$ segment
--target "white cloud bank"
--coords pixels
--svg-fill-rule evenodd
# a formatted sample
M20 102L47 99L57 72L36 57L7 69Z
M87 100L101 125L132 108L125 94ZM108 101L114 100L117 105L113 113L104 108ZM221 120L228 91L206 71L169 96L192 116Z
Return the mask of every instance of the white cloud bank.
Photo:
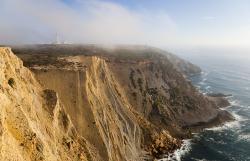
M135 44L166 45L173 42L173 40L176 36L176 32L177 28L175 23L171 19L166 12L157 12L151 13L147 10L133 11L115 3L93 0L75 0L74 6L68 5L60 0L1 0L0 11L0 44L27 43L49 43L55 40L55 34L58 33L62 39L68 42L75 43L87 43L110 44L120 44L118 43Z
M198 21L190 17L190 21L185 19L190 16L188 13L183 17L178 19L178 24L168 15L166 11L160 11L141 9L130 9L116 3L102 0L72 0L74 3L67 4L61 0L0 0L0 44L14 44L37 43L50 43L55 41L56 33L58 33L61 40L71 43L84 43L107 44L144 44L162 47L178 48L206 46L214 47L218 46L227 47L235 46L236 47L243 46L249 47L250 41L250 28L247 22L227 21L218 15L201 17Z
M201 18L204 20L215 20L217 18L214 16L205 16Z

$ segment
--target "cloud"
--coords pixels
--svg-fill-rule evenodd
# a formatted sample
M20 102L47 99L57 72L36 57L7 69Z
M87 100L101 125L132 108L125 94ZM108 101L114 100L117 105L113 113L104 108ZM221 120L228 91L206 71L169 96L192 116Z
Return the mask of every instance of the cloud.
M0 13L0 43L50 43L55 39L55 35L57 32L64 41L75 43L88 43L111 44L125 43L128 44L140 44L161 45L171 43L176 35L177 26L165 11L160 11L154 12L143 9L139 10L130 10L118 4L114 3L95 0L76 0L71 4L65 3L61 0L1 0Z
M217 18L213 16L205 16L201 18L204 20L215 20Z

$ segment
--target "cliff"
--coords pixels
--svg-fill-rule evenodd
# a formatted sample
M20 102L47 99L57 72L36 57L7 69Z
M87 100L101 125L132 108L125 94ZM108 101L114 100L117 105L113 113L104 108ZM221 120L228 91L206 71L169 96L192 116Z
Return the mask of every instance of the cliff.
M58 95L55 91L42 88L33 75L27 68L23 67L22 61L19 59L12 53L10 48L4 48L0 47L0 103L1 107L0 120L0 147L1 151L0 156L1 160L6 161L16 160L20 161L49 160L101 160L95 152L95 148L88 143L84 138L77 134L76 130L58 97Z
M83 159L88 160L127 161L150 160L172 151L181 146L181 139L188 137L190 133L189 129L218 124L233 118L227 112L221 111L215 100L201 94L184 78L181 68L158 50L147 47L124 47L108 48L92 46L73 46L41 45L37 46L15 47L14 52L24 61L24 65L28 67L32 72L22 66L22 62L12 54L9 48L1 48L1 61L2 61L0 69L2 90L0 99L7 99L0 102L10 102L2 105L6 110L10 110L10 115L1 112L2 121L6 117L16 119L23 118L27 121L18 120L14 131L8 128L8 122L2 124L2 130L11 138L11 142L5 139L6 148L15 147L19 153L11 155L15 157L23 157L23 160L32 160L31 153L36 156L36 143L25 141L26 133L23 129L36 134L37 141L42 145L41 160L77 160ZM1 154L6 156L11 152L6 151ZM11 112L18 109L21 113ZM67 155L65 159L61 154ZM24 148L28 145L28 150Z

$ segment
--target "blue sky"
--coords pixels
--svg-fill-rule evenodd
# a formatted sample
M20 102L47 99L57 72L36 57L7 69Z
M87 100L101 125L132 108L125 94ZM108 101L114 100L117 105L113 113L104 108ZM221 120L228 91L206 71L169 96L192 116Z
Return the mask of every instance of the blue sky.
M247 47L250 43L250 0L35 0L1 0L0 11L1 24L0 29L0 43L43 43L53 41L55 33L59 33L61 39L68 42L75 43L123 44L147 44L157 46L165 46L176 47L181 46L186 47L198 46Z
M111 2L118 3L127 7L132 10L136 10L139 8L143 8L149 10L153 13L155 11L160 10L165 11L174 22L177 26L180 33L189 37L200 37L204 37L205 41L214 41L218 40L225 41L225 46L228 42L228 44L243 45L250 43L249 35L250 27L250 0L110 0ZM234 39L238 39L237 41L230 40L228 39ZM220 44L224 45L223 42L217 42ZM239 39L243 39L241 42ZM213 44L212 42L209 43Z

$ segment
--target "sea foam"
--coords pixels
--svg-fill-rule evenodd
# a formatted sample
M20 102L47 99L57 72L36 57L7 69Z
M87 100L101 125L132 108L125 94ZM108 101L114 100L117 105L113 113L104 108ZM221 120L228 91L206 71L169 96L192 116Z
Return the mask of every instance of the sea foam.
M164 156L166 157L157 161L181 161L181 160L191 149L191 139L186 139L182 141L184 142L183 143L180 149L177 149L174 153Z
M245 141L250 142L250 134L241 134L238 136L238 140L241 141Z
M235 119L234 121L224 123L223 125L218 126L210 128L206 128L205 130L220 131L231 129L232 130L240 130L241 128L241 122L247 120L247 119L239 115L234 111L235 112L231 112L231 113Z

